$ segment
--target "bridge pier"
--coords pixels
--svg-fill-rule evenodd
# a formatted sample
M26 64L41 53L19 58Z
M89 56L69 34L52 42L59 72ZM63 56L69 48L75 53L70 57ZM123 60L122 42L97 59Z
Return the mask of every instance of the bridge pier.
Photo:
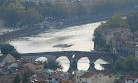
M88 70L96 70L94 66L95 66L94 62L96 61L91 61L90 59L90 66Z
M77 66L78 60L75 56L74 58L69 59L70 61L70 67L68 71L68 72L72 73L74 71L78 70Z

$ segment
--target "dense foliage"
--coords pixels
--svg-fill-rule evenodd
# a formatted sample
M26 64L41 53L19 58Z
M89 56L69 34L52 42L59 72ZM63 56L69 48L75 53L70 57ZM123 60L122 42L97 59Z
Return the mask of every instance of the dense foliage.
M138 71L138 67L137 67L135 58L132 56L128 56L124 59L121 59L120 61L120 59L116 61L114 66L114 70L118 72L118 71L123 72L131 72Z
M52 70L62 69L62 68L61 64L57 61L50 59L47 60L49 61L44 62L44 68L47 69L54 69Z
M130 25L131 28L129 28L133 31L134 31L138 30L138 12L130 12L127 16L127 20L129 25Z
M122 15L118 13L119 14L116 14L109 19L106 23L104 27L109 28L117 28L121 27L124 28L129 28L129 26L126 20L122 18L124 17Z
M1 46L0 44L1 53L4 55L10 54L15 58L17 59L20 58L20 55L12 45L8 44L2 44Z
M19 0L5 0L1 2L0 9L0 14L1 12L0 16L3 21L4 19L5 24L9 26L19 26L29 24L34 24L40 22L42 19L41 15L36 11L37 10L33 8L25 9L24 5L22 4L21 3Z
M34 73L29 70L25 72L23 72L25 73L21 76L20 77L18 73L14 78L12 83L29 83L29 77L33 75Z
M40 3L37 4L33 2L28 1L22 2L19 1L21 0L1 0L0 3L0 16L3 21L9 26L18 26L34 24L42 21L43 19L41 18L48 18L50 17L58 19L59 18L73 18L77 16L82 17L90 15L98 15L111 12L116 11L133 7L137 5L138 4L138 0L96 0L90 3L84 3L80 2L76 3L72 3L68 4L69 3L52 2Z
M21 79L19 76L19 74L17 74L14 78L12 83L20 83Z

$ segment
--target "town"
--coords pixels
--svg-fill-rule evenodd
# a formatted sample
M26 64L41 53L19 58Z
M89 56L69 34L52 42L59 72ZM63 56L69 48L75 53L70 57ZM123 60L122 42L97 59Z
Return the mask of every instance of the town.
M110 0L11 0L1 0L0 3L0 83L138 83L138 0L116 0L118 1ZM64 66L61 62L60 64L61 60L57 61L57 59L64 56L64 57L68 58L64 61L69 60L69 64L68 62L62 62L66 64ZM95 62L99 59L106 62L106 64L104 63L98 62L98 66L102 68L98 70ZM79 61L83 58L87 58L88 62L84 60L81 61L84 65L81 64L82 68L79 70ZM68 65L69 67L66 72L62 70ZM47 59L43 60L39 60L37 59L42 57ZM89 66L85 65L85 64L86 62Z

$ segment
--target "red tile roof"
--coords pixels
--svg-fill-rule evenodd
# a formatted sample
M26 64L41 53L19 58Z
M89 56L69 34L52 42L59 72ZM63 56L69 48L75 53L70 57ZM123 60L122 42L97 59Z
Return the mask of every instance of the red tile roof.
M80 77L81 78L88 78L96 74L99 74L96 72L89 72Z

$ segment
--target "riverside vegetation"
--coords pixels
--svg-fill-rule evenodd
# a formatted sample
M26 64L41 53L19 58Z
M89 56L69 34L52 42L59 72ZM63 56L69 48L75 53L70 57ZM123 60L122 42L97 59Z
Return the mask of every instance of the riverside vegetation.
M41 3L41 2L37 4L33 2L29 1L11 0L0 0L0 18L4 23L5 25L10 26L20 26L36 24L41 22L45 19L43 18L48 18L50 17L55 19L72 18L70 17L75 18L73 17L78 16L80 17L92 15L103 14L109 12L113 12L113 10L116 11L125 9L130 8L137 6L138 2L138 0L103 0L96 0L86 4L86 3L79 2L77 3L73 3L67 4L69 3L51 2Z

